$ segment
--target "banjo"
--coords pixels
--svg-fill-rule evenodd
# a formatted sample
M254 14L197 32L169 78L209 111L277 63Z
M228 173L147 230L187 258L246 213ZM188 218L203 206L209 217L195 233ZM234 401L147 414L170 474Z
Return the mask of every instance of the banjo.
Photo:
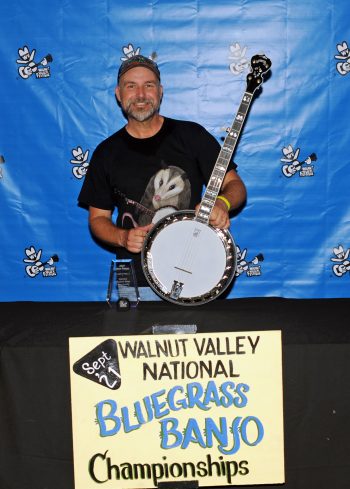
M204 304L216 298L224 292L231 282L235 274L236 266L236 246L232 236L228 230L215 228L209 224L210 215L215 203L230 161L238 140L256 90L263 82L263 74L267 73L271 66L271 61L264 55L254 55L251 60L251 71L247 76L247 86L232 126L227 129L227 133L199 207L197 214L193 210L176 211L159 220L149 232L145 239L141 255L141 262L145 276L151 288L162 298L178 305L191 306Z

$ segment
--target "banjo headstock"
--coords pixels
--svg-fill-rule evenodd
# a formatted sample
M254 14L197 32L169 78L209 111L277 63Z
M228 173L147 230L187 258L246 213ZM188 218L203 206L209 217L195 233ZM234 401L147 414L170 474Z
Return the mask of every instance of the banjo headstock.
M263 83L263 76L269 71L272 64L270 59L263 55L258 54L251 58L251 72L247 76L247 87L246 92L253 94L258 87Z

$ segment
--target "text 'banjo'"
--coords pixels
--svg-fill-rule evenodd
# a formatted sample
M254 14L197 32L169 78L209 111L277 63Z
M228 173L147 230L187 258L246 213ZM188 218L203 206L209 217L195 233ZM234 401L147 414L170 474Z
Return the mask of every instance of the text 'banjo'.
M193 211L189 210L175 212L159 220L148 234L145 239L142 251L142 265L145 276L152 289L162 298L174 303L187 306L204 304L216 298L225 291L235 275L236 263L236 248L233 238L228 230L214 228L209 223L210 215L218 195L230 161L238 140L256 90L263 82L263 75L271 68L271 61L264 55L254 55L251 60L251 71L247 76L247 86L232 126L227 129L227 135L221 149L202 199L197 214Z

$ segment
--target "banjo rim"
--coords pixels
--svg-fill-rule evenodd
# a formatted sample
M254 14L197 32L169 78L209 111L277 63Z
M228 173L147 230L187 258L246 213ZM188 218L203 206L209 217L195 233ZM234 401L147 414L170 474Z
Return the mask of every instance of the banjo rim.
M194 221L195 211L188 210L177 211L159 220L146 236L141 253L141 263L146 280L155 293L165 300L178 305L189 306L195 306L204 304L216 299L226 290L233 280L235 276L237 261L237 255L235 242L229 230L215 228L208 224L202 224L212 229L223 243L226 253L226 266L222 277L217 284L204 294L192 297L181 297L174 299L170 297L170 292L165 293L157 283L158 279L150 270L148 266L148 254L154 240L159 232L175 222L189 220Z

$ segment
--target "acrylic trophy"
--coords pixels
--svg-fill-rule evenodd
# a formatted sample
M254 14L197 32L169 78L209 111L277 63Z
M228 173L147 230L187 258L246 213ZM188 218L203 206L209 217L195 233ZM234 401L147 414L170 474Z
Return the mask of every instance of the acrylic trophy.
M133 260L131 259L114 259L111 263L109 281L108 283L107 302L111 307L115 307L119 310L127 310L138 305L140 299L139 294Z

